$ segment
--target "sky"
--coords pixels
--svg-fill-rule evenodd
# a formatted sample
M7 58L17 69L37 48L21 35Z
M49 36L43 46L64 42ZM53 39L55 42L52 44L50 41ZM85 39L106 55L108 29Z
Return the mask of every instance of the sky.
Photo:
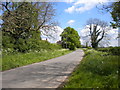
M63 29L64 29L69 26L73 28L77 31L78 31L79 34L82 38L82 35L86 35L85 34L86 21L91 18L97 18L104 21L108 22L110 25L110 23L112 20L112 18L109 12L105 12L104 10L98 9L104 4L107 4L112 3L108 1L110 0L88 0L90 1L86 0L67 0L70 2L55 2L55 6L54 7L56 10L56 19L59 23L58 28L59 26L59 32L61 31L62 33ZM118 31L118 29L114 29L113 31L109 31L109 37L110 39L111 37L111 41L109 38L110 43L109 42L109 46L117 46L118 44L118 40L116 39ZM54 43L59 40L60 40L59 33L58 35L59 39L53 40L48 40L53 43ZM84 41L81 37L81 40L80 40L83 45L84 43ZM70 1L75 1L73 2ZM56 33L55 35L57 36ZM99 8L97 8L98 6ZM114 39L113 37L114 35ZM99 1L101 2L98 2Z
M91 18L97 18L101 20L103 20L109 23L109 25L112 20L112 18L109 12L105 12L104 10L98 9L104 4L106 5L110 3L112 2L110 1L116 1L114 0L51 0L49 1L53 1L54 5L55 10L56 8L56 13L55 20L59 23L57 27L57 32L58 33L50 31L52 32L48 34L52 34L54 38L48 38L47 37L43 35L42 38L43 40L47 38L48 40L48 41L52 43L56 43L57 41L61 40L60 34L62 33L65 28L69 26L73 28L77 31L81 38L80 40L83 45L84 45L87 40L90 41L89 40L89 36L86 40L82 38L85 34L86 36L86 30L87 32L89 31L85 29L86 25L86 21ZM108 32L109 36L109 46L117 46L118 44L118 40L116 38L118 33L118 29L110 29L112 30ZM104 44L104 40L102 43ZM31 0L33 1L35 0ZM42 0L44 1L46 0ZM98 6L99 8L97 8ZM1 14L1 10L0 12Z

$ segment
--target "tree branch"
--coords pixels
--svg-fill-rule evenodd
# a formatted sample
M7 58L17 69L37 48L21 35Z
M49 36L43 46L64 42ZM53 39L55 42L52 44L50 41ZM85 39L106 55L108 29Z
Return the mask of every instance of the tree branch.
M92 34L91 28L92 30L92 26L91 23L89 28L90 30L90 34Z
M96 42L99 43L103 38L105 34L105 31L103 30L101 38Z
M2 4L4 3L0 4L1 5L4 7L5 7L5 8L8 12L10 15L10 10L8 8L8 4L11 2L6 2L6 4Z
M37 31L41 28L46 21L46 18L48 10L50 4L48 4L48 6L46 8L45 13L43 17L43 21L38 27L36 30Z

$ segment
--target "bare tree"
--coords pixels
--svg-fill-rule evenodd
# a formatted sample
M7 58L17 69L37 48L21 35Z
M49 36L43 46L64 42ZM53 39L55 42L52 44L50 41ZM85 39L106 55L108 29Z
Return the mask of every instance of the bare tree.
M108 26L107 22L99 20L100 19L89 19L87 22L87 27L89 30L89 34L91 42L91 46L94 48L97 48L100 41L103 40L104 37L106 37L108 29L108 27L106 26Z

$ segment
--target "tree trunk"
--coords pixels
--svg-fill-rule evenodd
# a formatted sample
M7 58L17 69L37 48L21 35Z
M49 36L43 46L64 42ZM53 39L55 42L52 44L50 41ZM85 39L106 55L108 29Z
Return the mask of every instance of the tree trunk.
M98 47L98 43L92 43L92 48L97 48Z

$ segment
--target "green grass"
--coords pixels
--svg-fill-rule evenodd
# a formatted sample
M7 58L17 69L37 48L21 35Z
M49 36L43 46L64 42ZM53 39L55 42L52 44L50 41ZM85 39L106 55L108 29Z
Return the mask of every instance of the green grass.
M93 50L86 50L85 52L85 56L79 65L77 69L73 73L68 80L68 81L64 87L65 88L118 88L118 58L120 58L120 56L109 55L108 53L104 52L100 52Z
M2 59L2 71L8 70L14 68L30 64L34 63L39 62L53 58L64 55L68 53L73 52L68 50L62 49L58 49L60 50L53 50L49 51L45 50L41 52L36 51L36 52L23 53L11 54L4 54L3 52Z

